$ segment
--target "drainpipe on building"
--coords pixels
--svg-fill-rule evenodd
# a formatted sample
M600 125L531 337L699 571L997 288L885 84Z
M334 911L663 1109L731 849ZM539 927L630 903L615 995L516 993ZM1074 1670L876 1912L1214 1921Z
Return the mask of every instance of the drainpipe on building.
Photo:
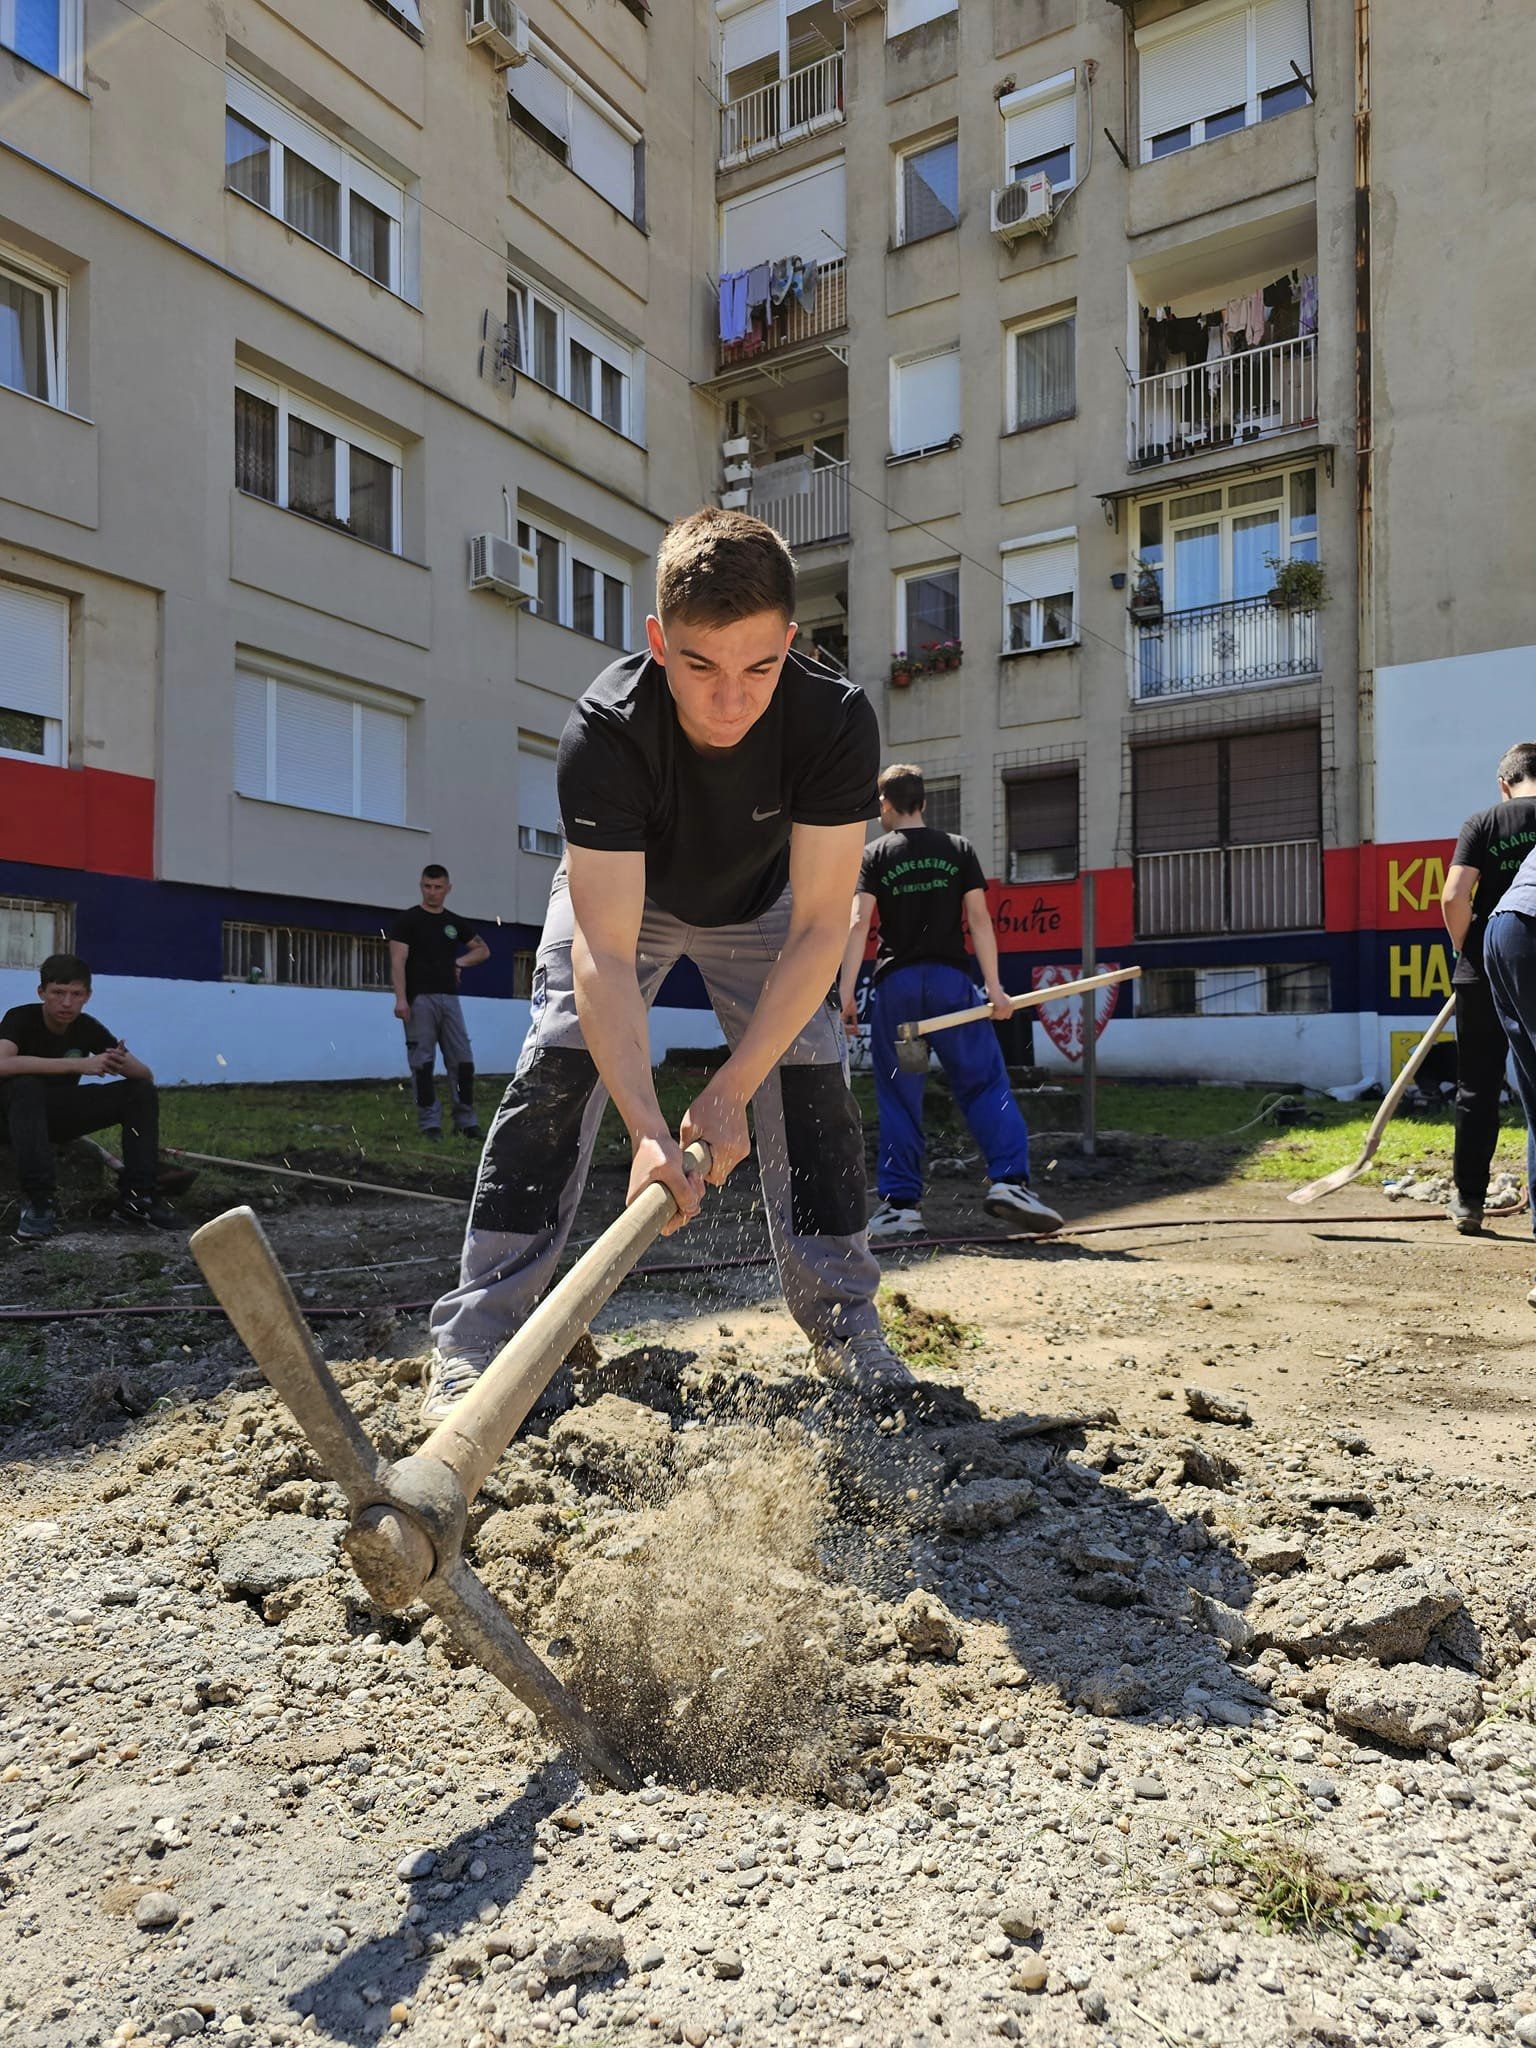
M1356 699L1361 907L1376 894L1364 886L1364 868L1375 840L1374 765L1375 686L1373 349L1371 260L1372 192L1370 0L1354 0L1354 231L1357 628L1357 695ZM1362 944L1361 987L1371 992L1360 1012L1361 1072L1369 1077L1380 1070L1380 1042L1375 931Z

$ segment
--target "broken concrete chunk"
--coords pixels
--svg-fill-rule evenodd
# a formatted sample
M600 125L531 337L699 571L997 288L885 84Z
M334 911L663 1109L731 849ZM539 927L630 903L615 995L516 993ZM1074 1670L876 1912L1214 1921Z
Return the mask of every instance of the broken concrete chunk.
M323 1522L301 1514L280 1514L247 1524L228 1539L217 1552L216 1573L226 1593L235 1598L265 1599L268 1595L296 1583L324 1576L335 1564L342 1531L338 1524Z
M549 1980L564 1982L583 1976L605 1975L618 1968L625 1959L624 1937L611 1922L590 1916L563 1921L554 1930L542 1953L542 1965Z
M1464 1672L1403 1663L1386 1670L1357 1666L1336 1679L1328 1692L1327 1703L1334 1722L1410 1750L1444 1750L1476 1728L1483 1718L1483 1699L1479 1681Z
M636 1501L653 1495L670 1470L672 1425L666 1414L614 1394L605 1394L589 1406L573 1409L558 1419L549 1430L549 1444L557 1460L583 1474L617 1497Z
M998 1478L976 1480L952 1489L940 1503L940 1519L945 1530L955 1535L970 1536L1011 1526L1035 1504L1035 1490L1027 1480Z
M1325 1657L1370 1657L1389 1664L1421 1657L1434 1631L1464 1606L1461 1594L1441 1565L1430 1562L1353 1580L1346 1585L1330 1580L1310 1579L1257 1595L1252 1611L1257 1646L1278 1648L1297 1661L1308 1662Z
M911 1592L895 1611L895 1625L897 1636L910 1658L956 1659L961 1648L962 1634L958 1620L936 1596L922 1589Z
M1224 1491L1241 1478L1241 1468L1231 1459L1214 1450L1198 1444L1189 1444L1180 1447L1181 1467L1179 1473L1179 1483L1203 1486L1215 1490Z
M1187 1410L1194 1418L1234 1426L1250 1426L1252 1421L1251 1413L1243 1402L1214 1390L1195 1385L1186 1385L1184 1391Z
M1258 1530L1248 1536L1241 1545L1242 1558L1251 1571L1262 1576L1283 1576L1299 1568L1306 1560L1305 1547L1299 1538L1274 1531Z

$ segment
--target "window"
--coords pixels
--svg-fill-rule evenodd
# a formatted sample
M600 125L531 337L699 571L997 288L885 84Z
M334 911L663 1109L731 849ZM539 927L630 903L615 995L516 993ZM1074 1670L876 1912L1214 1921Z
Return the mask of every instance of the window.
M914 242L956 227L958 220L958 137L953 135L901 155L898 160L897 241L903 244Z
M924 821L931 828L956 833L961 832L961 778L957 774L937 777L925 777L925 796Z
M69 602L67 597L0 580L0 754L54 764L62 763L67 719L69 660Z
M74 918L72 904L0 895L0 968L34 971L53 953L72 951Z
M224 980L337 989L387 990L391 985L388 940L384 937L227 921L222 925L222 976Z
M1075 72L1069 71L1004 96L998 103L1005 122L1004 151L1007 180L1023 183L1040 174L1049 178L1054 193L1075 185L1076 86Z
M537 562L538 599L530 608L541 616L626 652L629 646L630 570L624 562L581 538L551 529L538 520L518 521L518 544L533 551Z
M1273 560L1318 560L1318 503L1316 467L1309 467L1141 503L1136 514L1137 549L1132 569L1149 568L1156 573L1165 607L1170 611L1264 599L1273 584Z
M564 303L552 293L514 274L508 284L508 328L512 360L518 369L622 434L637 441L642 437L636 351Z
M235 393L235 482L238 490L331 525L375 546L400 553L402 453L399 448L317 405L305 396L239 368Z
M1146 968L1137 987L1137 1015L1152 1018L1270 1014L1314 1014L1328 1011L1331 999L1329 971L1326 962L1263 963L1215 968Z
M0 384L55 406L65 406L63 329L66 294L65 282L0 253Z
M518 1000L530 1000L532 996L537 954L533 949L517 949L512 953L511 976L511 996Z
M960 640L960 570L958 564L913 572L898 579L897 649L917 657L933 645Z
M1078 637L1075 610L1077 575L1077 541L1075 528L1061 530L1005 545L1003 552L1004 608L1003 651L1010 655L1075 643Z
M1008 358L1010 430L1018 431L1069 418L1075 413L1075 315L1068 315L1010 330Z
M81 0L0 0L0 44L35 66L78 88L81 56Z
M886 32L888 40L914 28L958 11L959 0L888 0Z
M959 346L905 360L893 359L891 369L891 428L893 453L898 457L929 452L949 446L959 436L961 423L961 361Z
M518 838L520 852L558 859L565 849L556 782L556 741L520 731L518 739Z
M226 187L284 220L290 226L398 295L402 295L405 190L382 171L238 72L226 76Z
M641 134L579 77L538 36L532 36L527 61L508 70L509 115L516 124L557 157L629 219L640 221L638 162Z
M1077 874L1079 865L1079 771L1074 765L1006 777L1004 784L1007 838L1007 880L1012 883L1069 879Z
M235 788L238 793L292 806L395 824L404 823L408 713L371 698L244 669L237 671L235 689Z
M1304 106L1308 95L1295 71L1311 76L1309 0L1213 0L1209 5L1172 16L1135 34L1140 63L1141 152L1144 163Z

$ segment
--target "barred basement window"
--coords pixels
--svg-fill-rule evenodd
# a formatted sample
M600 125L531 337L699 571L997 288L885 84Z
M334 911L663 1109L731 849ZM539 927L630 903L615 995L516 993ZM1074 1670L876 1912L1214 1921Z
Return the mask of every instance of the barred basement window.
M72 951L74 917L72 904L0 895L0 967L35 972L50 954Z
M388 944L384 938L295 927L276 927L229 921L222 926L224 980L339 989L389 990L391 984Z
M532 998L536 958L534 950L519 950L514 952L512 959L512 995L514 999L528 1000Z
M961 779L957 774L925 779L925 796L924 823L931 828L954 833L961 832Z
M1321 1014L1329 1011L1331 995L1329 968L1325 962L1271 963L1214 967L1146 968L1137 991L1136 1006L1139 1017L1151 1018Z

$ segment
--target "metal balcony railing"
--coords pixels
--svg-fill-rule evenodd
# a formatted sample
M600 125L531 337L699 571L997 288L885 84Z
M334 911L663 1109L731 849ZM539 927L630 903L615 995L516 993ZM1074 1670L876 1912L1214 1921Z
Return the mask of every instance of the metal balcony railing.
M1322 851L1320 839L1309 838L1224 848L1214 847L1137 855L1135 863L1135 926L1138 939L1312 929L1322 925Z
M1128 465L1136 470L1262 439L1317 421L1316 337L1308 334L1188 368L1167 371L1134 381L1129 393Z
M849 533L849 463L841 462L810 470L807 480L808 488L803 492L771 497L752 496L749 507L752 514L774 528L791 547L805 547L847 537Z
M720 356L721 370L785 352L842 331L847 326L846 260L840 256L818 264L814 300L808 308L791 295L772 319L766 338L755 346L750 340L721 347Z
M1134 696L1137 702L1319 675L1320 671L1318 620L1316 610L1278 608L1263 597L1165 612L1159 621L1135 622Z
M728 169L779 149L796 140L844 121L844 59L841 50L724 105L721 110L719 169Z

